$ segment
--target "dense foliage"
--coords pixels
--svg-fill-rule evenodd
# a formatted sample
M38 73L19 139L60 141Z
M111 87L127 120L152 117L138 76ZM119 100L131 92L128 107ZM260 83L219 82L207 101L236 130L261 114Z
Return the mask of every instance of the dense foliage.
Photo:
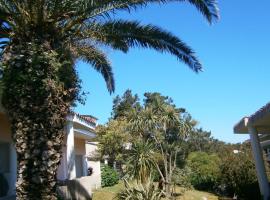
M139 100L139 98L137 94L133 95L131 90L127 89L122 96L117 95L114 99L113 101L112 116L113 119L126 118L129 114L130 111L131 113L133 109L139 110L141 107Z
M221 172L221 182L220 184L225 186L225 193L230 196L236 194L239 199L253 200L254 199L260 199L260 194L258 182L255 169L255 165L254 161L252 157L251 149L249 145L244 144L241 149L238 153L228 152L222 157L222 162L220 166Z
M193 187L191 179L192 171L189 167L186 166L182 168L177 168L174 170L172 178L172 182L176 185L177 185L187 190L192 189L193 189Z
M124 120L110 120L107 124L98 126L96 130L97 134L97 138L99 142L98 147L99 156L101 160L106 159L107 159L109 166L113 167L114 163L119 162L117 163L122 163L122 162L124 158L125 148L125 144L127 144L129 140L129 135L127 129L127 122Z
M127 139L125 145L121 144L115 145L121 147L121 151L112 151L112 157L122 157L122 167L127 177L137 180L137 183L144 185L153 178L158 184L159 189L163 191L168 198L173 194L173 185L178 185L187 189L195 188L208 191L215 192L221 195L232 197L235 195L240 199L258 199L260 195L256 175L254 162L251 153L251 149L249 143L239 144L229 144L218 140L212 137L211 133L197 127L198 123L182 108L177 108L174 104L172 99L157 93L145 93L145 97L142 105L137 95L133 95L129 89L122 97L118 97L112 114L114 116L114 112L121 113L121 118L120 116L110 120L106 126L109 128L110 123L125 122L122 126L114 126L114 133L119 136L124 135ZM111 129L103 132L104 137L110 137L111 133ZM104 143L101 148L109 150ZM129 192L134 190L128 189Z
M214 154L210 155L204 152L193 152L189 154L189 155L186 162L187 162L187 167L191 169L190 179L191 183L196 189L205 190L213 190L214 186L218 185L218 180L220 176L220 167L219 169L220 160L218 156Z
M179 164L179 160L183 154L181 147L182 142L194 125L195 124L188 114L187 116L184 109L176 107L171 99L158 93L145 93L145 97L143 106L138 100L138 96L133 94L128 89L123 96L115 98L112 116L119 116L111 119L105 126L98 130L101 152L106 152L111 159L119 163L119 157L124 158L121 161L127 177L136 179L138 183L146 184L150 177L154 176L156 180L160 182L159 186L161 190L166 191L167 197L171 196L172 188L174 184L173 179L174 172ZM119 139L124 137L126 140ZM107 145L111 142L111 146ZM106 144L105 139L108 139Z
M101 186L103 187L107 187L112 186L118 183L119 181L119 176L116 170L111 167L107 165L102 165L101 170Z

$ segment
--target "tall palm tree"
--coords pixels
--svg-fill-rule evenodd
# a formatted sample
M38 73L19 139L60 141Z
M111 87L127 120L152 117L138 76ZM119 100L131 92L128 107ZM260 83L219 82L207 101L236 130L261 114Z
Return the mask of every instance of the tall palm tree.
M80 82L78 78L74 64L76 60L80 59L88 63L104 77L109 92L113 92L115 87L111 64L102 49L103 46L126 52L132 47L150 48L162 52L168 52L189 66L193 71L198 72L202 67L191 48L171 33L153 25L144 25L135 21L113 19L111 14L120 10L129 12L152 3L187 2L195 6L207 19L211 23L218 18L218 8L215 0L74 0L0 0L0 53L3 88L2 102L10 119L12 132L18 158L17 185L17 199L56 199L56 170L59 164L61 156L61 148L64 136L63 129L66 117L74 101L79 99Z

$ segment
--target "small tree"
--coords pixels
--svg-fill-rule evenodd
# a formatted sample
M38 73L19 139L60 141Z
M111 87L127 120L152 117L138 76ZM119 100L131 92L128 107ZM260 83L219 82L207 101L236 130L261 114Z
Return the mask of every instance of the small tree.
M132 148L131 149L128 153L127 170L127 174L131 177L135 178L136 179L138 183L146 184L150 177L151 177L153 170L156 166L155 161L155 150L153 144L147 141L146 142L142 140L143 141L138 141L132 144Z
M98 147L98 151L100 154L101 159L105 156L107 156L109 166L113 167L114 162L117 161L121 163L122 161L125 150L125 144L127 144L129 135L128 134L126 130L127 125L126 121L122 120L118 119L120 120L110 120L106 125L102 126L98 126L97 130L98 142L99 142Z

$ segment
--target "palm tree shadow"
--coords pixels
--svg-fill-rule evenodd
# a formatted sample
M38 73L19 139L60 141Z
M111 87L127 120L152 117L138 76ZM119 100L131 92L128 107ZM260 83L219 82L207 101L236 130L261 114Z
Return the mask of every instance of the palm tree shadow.
M62 183L59 183L57 191L59 197L58 198L62 200L92 200L92 198L87 189L81 183L78 179L73 179L75 180L67 180Z
M57 191L58 199L63 200L92 200L91 193L91 185L87 183L87 178L89 178L89 176L84 176L84 177L72 179L73 180L68 180L68 179L60 181L57 182ZM75 151L73 147L72 151L69 156L68 160L72 160L72 162L69 162L67 167L68 173L68 177L70 177L70 173L76 164L75 163Z

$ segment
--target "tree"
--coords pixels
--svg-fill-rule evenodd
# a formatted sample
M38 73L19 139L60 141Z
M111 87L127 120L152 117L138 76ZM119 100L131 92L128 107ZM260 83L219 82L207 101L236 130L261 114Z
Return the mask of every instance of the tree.
M208 154L204 152L194 152L190 153L187 159L187 167L191 169L191 173L190 177L192 185L197 189L213 191L214 187L215 186L216 186L218 181L220 177L220 170L219 165L220 161L219 157L215 154Z
M145 6L151 3L164 3L175 2L171 0L68 0L60 0L56 1L46 0L19 0L0 0L0 33L1 63L0 67L3 74L3 93L2 102L10 120L12 132L18 158L18 176L16 190L18 199L56 199L56 171L60 162L66 116L70 111L70 107L79 98L80 82L77 76L75 65L76 60L80 59L88 63L95 69L102 74L106 82L109 92L113 92L115 87L111 65L105 54L99 47L104 45L120 51L126 52L132 47L152 48L160 52L167 52L175 56L196 72L200 71L202 67L191 48L174 35L158 27L151 25L143 25L137 22L124 20L112 19L110 14L120 10L131 11L137 8ZM203 14L210 23L219 17L216 0L187 0Z
M209 151L211 147L211 132L208 132L201 129L194 129L189 135L187 139L187 146L188 152L193 152L197 151L204 152L209 152Z
M133 95L131 90L127 89L124 93L121 98L118 94L114 99L113 102L113 106L112 117L113 119L122 118L126 118L128 115L132 110L133 109L140 109L141 106L140 105L139 98L137 94Z
M130 118L128 118L130 124L131 130L139 136L143 140L147 140L153 143L155 147L156 152L160 155L160 161L155 163L156 168L158 172L165 187L166 195L168 197L170 197L172 193L173 177L172 179L173 174L177 167L177 159L181 150L181 145L180 141L182 141L184 136L190 131L190 126L182 118L181 112L183 109L177 109L170 98L165 97L158 93L146 93L145 105L143 109L134 113L131 113Z
M127 125L126 121L122 120L110 120L107 124L103 126L101 125L97 127L97 139L99 143L98 146L98 152L100 153L100 157L101 159L105 157L106 156L108 160L108 165L112 167L114 166L114 162L117 161L122 162L123 157L125 153L125 146L129 141L129 137L130 137L127 131Z

